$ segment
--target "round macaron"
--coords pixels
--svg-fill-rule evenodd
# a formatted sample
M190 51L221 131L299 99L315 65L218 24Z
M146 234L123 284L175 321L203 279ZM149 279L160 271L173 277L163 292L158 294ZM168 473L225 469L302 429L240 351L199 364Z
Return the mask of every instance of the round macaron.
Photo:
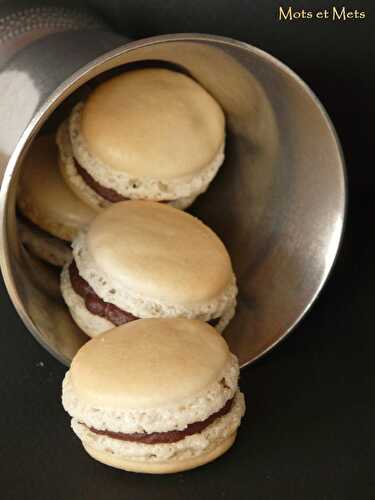
M225 118L222 109L212 96L193 79L181 73L164 69L150 68L129 71L110 79L96 87L85 101L75 106L68 123L61 126L57 136L60 150L60 165L65 180L81 199L96 209L127 199L144 199L167 202L178 208L187 208L198 195L206 190L224 160Z
M21 241L37 256L55 265L64 265L71 257L71 252L69 244L76 236L81 228L89 223L96 213L73 194L62 179L58 166L58 150L52 135L46 135L38 138L33 142L23 163L17 196L17 207L23 217L20 228Z
M237 358L231 353L224 339L213 327L201 321L182 319L149 319L136 321L115 328L87 342L77 353L63 383L63 406L72 418L72 427L88 453L94 458L108 465L130 471L152 473L168 473L191 469L211 461L224 453L233 443L245 409L244 395L238 389L239 368Z
M80 233L73 243L73 261L64 267L61 280L62 294L75 322L91 337L113 327L139 318L162 317L185 317L211 322L219 331L223 330L234 314L236 302L237 287L229 255L224 245L214 232L195 217L165 204L147 201L126 201L113 205L100 213L85 230Z

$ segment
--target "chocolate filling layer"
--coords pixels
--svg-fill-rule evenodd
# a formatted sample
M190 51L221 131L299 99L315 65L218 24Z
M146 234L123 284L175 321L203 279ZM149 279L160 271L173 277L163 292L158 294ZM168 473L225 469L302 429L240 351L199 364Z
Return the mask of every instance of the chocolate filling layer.
M121 325L139 318L109 302L106 302L100 298L86 280L84 280L80 275L75 260L73 260L69 267L69 275L72 287L75 292L84 299L86 308L93 314L105 318L112 323L117 326ZM208 322L211 326L216 326L220 320L220 318L214 318Z
M128 312L124 311L113 304L103 301L95 292L85 279L83 279L79 274L75 261L74 259L69 266L69 274L72 287L74 291L84 299L86 308L93 314L107 319L112 323L117 326L121 325L134 320L138 319L137 317Z
M113 203L129 200L130 198L125 197L113 189L104 187L93 178L76 160L74 160L77 172L88 186L99 195L106 200ZM167 203L173 200L159 200L160 203Z
M110 188L106 188L99 183L75 160L76 171L77 169L78 174L82 177L84 181L89 187L103 198L108 201L114 203L124 201L129 199L116 192L116 191Z
M233 398L226 402L226 404L217 412L211 415L206 419L202 421L190 424L183 430L176 430L164 432L144 433L133 433L129 434L112 432L107 430L98 430L91 427L87 427L94 433L125 441L137 442L146 444L150 444L173 443L181 440L188 436L202 432L203 430L218 418L224 416L230 411L233 402Z

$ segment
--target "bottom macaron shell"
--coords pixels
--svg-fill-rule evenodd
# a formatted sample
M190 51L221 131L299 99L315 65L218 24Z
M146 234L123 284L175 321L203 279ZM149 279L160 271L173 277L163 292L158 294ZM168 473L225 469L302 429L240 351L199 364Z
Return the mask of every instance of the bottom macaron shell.
M85 334L92 338L106 331L111 329L115 326L105 318L93 314L86 308L84 300L74 291L71 285L68 269L68 263L63 269L61 276L61 291L64 299L69 309L71 315L74 321Z
M188 208L194 203L196 199L201 193L200 193L189 196L178 198L167 203L177 209L184 210Z
M235 299L234 303L229 306L223 313L217 325L215 325L215 329L220 333L224 333L223 332L227 326L234 316L235 314L236 304L237 304Z
M192 469L208 463L214 460L225 453L233 444L236 438L237 431L227 437L211 450L190 458L178 460L174 459L162 462L151 462L130 460L108 451L100 451L95 449L84 443L82 443L87 453L96 460L104 464L127 471L132 472L155 474L163 474L180 472Z
M198 464L207 462L199 457L211 456L211 451L216 449L237 431L245 411L245 403L243 394L237 391L230 411L224 415L216 419L200 432L187 436L181 440L169 443L148 444L117 439L103 435L99 435L93 432L84 424L80 423L78 419L72 418L71 425L73 430L85 447L95 451L95 453L108 455L112 457L117 457L118 460L134 462L141 467L143 462L148 469L148 464L179 464L188 460Z

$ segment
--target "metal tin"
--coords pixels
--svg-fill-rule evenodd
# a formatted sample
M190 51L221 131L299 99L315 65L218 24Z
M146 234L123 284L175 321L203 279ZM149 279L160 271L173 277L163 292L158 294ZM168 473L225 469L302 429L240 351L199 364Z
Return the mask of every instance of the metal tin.
M250 45L222 37L197 34L180 34L160 36L132 42L109 31L93 18L65 9L62 18L55 9L43 8L32 18L40 21L37 27L30 25L30 14L14 14L19 30L12 34L4 17L0 20L0 27L8 36L0 36L0 162L2 181L0 196L1 266L6 286L13 303L28 329L43 346L60 361L68 365L75 352L87 339L74 324L58 293L58 277L47 267L29 257L19 244L15 214L15 195L24 157L30 144L42 127L52 128L69 104L88 82L126 64L170 64L192 75L219 101L226 113L228 133L225 164L207 192L198 199L191 210L214 229L224 241L231 255L240 290L236 315L224 335L243 366L255 360L279 342L300 320L315 300L326 280L339 248L345 215L345 177L342 153L334 128L320 102L302 80L286 66L268 54Z

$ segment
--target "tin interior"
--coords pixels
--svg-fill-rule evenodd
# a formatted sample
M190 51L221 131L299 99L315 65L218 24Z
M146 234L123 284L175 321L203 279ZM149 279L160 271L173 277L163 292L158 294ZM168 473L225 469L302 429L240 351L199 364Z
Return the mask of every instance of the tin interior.
M288 69L265 53L236 42L210 37L192 36L162 37L130 44L103 56L77 73L60 87L51 100L42 106L38 117L25 133L23 146L14 157L14 172L5 195L3 249L6 282L13 301L29 329L46 348L67 365L78 348L88 339L73 322L59 294L57 271L26 254L19 244L15 219L15 198L18 176L22 174L22 159L32 139L40 128L53 130L70 108L72 102L81 98L89 87L119 70L129 69L129 65L169 65L189 74L205 87L218 101L225 111L227 122L226 160L207 192L200 196L190 211L215 230L225 243L231 256L239 287L237 313L225 332L226 339L243 366L253 361L281 340L296 324L311 305L325 281L337 253L342 231L345 207L345 183L341 153L334 131L321 105L305 85Z

